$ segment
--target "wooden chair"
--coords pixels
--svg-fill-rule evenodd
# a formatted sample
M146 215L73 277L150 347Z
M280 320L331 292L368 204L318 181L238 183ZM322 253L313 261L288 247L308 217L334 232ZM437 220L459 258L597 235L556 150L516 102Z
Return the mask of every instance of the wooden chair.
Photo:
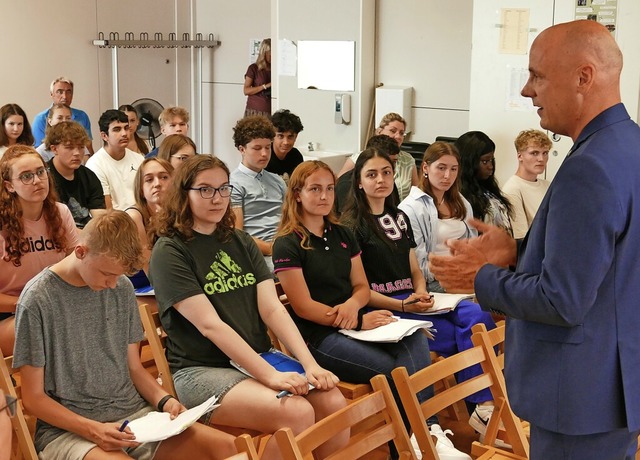
M165 346L166 336L160 322L158 311L149 304L143 303L139 305L139 311L145 334L145 338L148 342L162 385L164 389L175 397L177 397L170 369L165 354Z
M259 460L260 457L255 447L253 438L247 434L242 434L236 438L235 443L236 447L239 453L230 457L226 460Z
M0 387L5 393L19 399L16 405L16 414L11 420L13 426L11 460L37 460L38 458L34 445L33 440L32 430L35 430L35 419L31 416L29 421L23 409L20 387L20 378L19 371L13 368L13 357L11 356L5 358L0 351ZM11 379L12 375L16 381L15 386ZM0 404L4 405L4 400Z
M313 459L313 451L328 440L332 439L339 433L356 425L360 427L358 434L352 434L347 445L338 451L331 454L328 458L333 459L357 459L366 455L391 441L395 444L401 459L416 459L415 454L406 431L386 378L381 375L377 375L371 381L373 392L364 396L337 412L326 417L295 437L290 428L282 428L275 433L276 440L284 460L308 460Z
M481 323L476 324L472 328L473 333L471 339L474 345L484 346L487 351L496 355L496 361L503 375L505 362L504 361L504 345L506 329L506 323L504 320L496 323L496 327L490 331L487 330L485 325ZM528 440L530 437L530 423L521 419L521 424L524 432ZM499 428L497 438L504 440L505 436L505 431Z
M441 360L410 376L404 367L395 369L392 373L401 400L425 460L439 460L426 422L428 418L454 403L461 400L482 389L489 388L493 394L495 408L485 436L484 445L477 442L472 443L472 455L481 459L498 458L508 458L527 459L529 454L529 445L519 420L515 417L508 403L503 377L494 353L486 350L480 345ZM417 399L417 393L438 381L476 364L482 365L483 373L471 379L456 384L420 404ZM507 431L507 440L513 447L515 457L499 457L509 454L493 447L500 421L502 421Z

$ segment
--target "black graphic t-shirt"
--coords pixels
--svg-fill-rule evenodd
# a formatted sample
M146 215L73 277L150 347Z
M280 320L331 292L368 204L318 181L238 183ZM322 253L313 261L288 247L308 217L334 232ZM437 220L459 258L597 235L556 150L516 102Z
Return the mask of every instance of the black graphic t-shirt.
M230 367L229 358L211 341L205 337L172 306L176 303L199 294L205 294L222 320L238 333L256 352L267 351L271 345L265 326L259 315L257 301L257 284L272 277L259 250L251 237L244 231L236 230L229 241L221 242L214 236L195 233L195 237L186 243L177 237L170 238L166 237L160 238L154 246L150 262L150 279L155 292L162 324L167 333L167 358L172 371L191 366Z

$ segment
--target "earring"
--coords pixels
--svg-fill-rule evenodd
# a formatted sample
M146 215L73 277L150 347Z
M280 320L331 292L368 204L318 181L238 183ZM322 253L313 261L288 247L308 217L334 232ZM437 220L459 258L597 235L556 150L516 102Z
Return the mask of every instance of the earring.
M426 171L424 174L425 179L426 178L428 178L428 174Z

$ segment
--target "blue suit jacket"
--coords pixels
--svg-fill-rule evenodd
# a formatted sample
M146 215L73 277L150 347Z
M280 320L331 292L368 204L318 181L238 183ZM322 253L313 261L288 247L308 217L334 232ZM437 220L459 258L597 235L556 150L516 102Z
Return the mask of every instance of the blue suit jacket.
M520 248L515 273L488 264L480 270L475 281L476 296L483 307L500 310L508 314L505 372L509 397L514 410L519 416L548 430L566 434L591 434L627 427L631 430L640 430L640 128L631 120L623 105L618 104L601 113L585 127L554 179Z

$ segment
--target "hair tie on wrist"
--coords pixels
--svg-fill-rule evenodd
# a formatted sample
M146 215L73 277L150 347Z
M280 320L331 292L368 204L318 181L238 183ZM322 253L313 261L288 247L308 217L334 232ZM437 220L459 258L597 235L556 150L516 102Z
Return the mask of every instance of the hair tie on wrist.
M168 394L169 395L166 395L158 402L157 407L159 412L163 412L164 407L169 400L171 399L175 399L176 398L172 395Z
M404 299L402 299L401 302L402 312L405 312L404 305Z

